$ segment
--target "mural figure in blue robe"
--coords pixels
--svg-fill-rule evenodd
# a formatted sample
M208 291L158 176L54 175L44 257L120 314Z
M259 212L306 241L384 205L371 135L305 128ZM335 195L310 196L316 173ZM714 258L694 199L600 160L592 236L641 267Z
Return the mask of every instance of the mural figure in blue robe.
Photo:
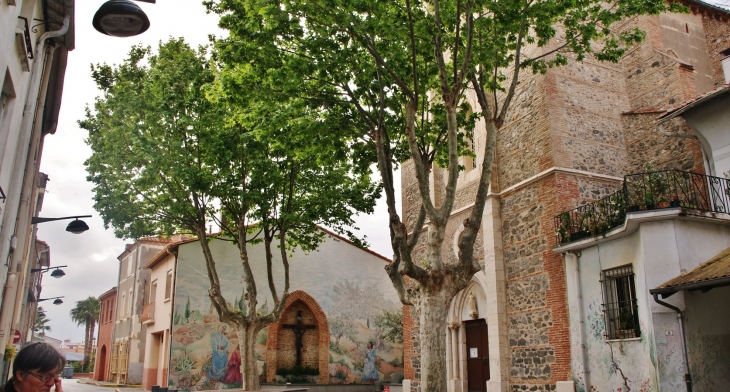
M376 353L374 348L372 342L368 342L366 352L365 350L365 355L363 371L362 380L368 382L373 383L378 380L378 374L377 370L375 366L376 362Z
M228 356L228 347L229 343L228 339L225 335L226 325L220 325L217 332L211 335L212 361L211 367L206 374L209 379L217 381L226 376L227 372Z

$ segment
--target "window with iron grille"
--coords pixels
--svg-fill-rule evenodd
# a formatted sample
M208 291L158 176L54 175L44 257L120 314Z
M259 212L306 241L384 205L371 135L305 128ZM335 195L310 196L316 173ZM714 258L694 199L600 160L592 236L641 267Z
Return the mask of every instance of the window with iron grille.
M628 265L602 271L601 276L604 303L602 304L606 329L605 334L607 339L624 339L640 337L640 328L638 316L636 293L634 282L634 275L632 265Z

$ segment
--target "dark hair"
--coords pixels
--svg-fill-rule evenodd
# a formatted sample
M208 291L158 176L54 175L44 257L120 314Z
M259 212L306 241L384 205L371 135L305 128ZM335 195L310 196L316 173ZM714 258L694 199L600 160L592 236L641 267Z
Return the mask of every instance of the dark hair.
M66 362L65 358L59 351L49 344L40 342L35 342L21 349L15 358L13 364L13 378L18 371L25 373L36 369L39 373L46 373L58 369L59 371L65 366Z

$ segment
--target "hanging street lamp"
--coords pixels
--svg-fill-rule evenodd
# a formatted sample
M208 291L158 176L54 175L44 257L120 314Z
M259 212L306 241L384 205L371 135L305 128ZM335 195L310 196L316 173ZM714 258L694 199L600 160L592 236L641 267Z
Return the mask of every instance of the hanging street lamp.
M116 37L127 37L139 35L147 30L150 26L150 22L147 16L141 8L130 0L109 0L101 6L94 16L92 23L95 29L103 34ZM156 0L135 0L154 4Z
M65 230L74 234L79 234L89 230L88 225L83 221L78 218L87 218L92 216L90 215L85 215L83 216L72 216L66 217L54 218L32 217L31 224L43 223L45 222L70 219L76 219L69 223Z

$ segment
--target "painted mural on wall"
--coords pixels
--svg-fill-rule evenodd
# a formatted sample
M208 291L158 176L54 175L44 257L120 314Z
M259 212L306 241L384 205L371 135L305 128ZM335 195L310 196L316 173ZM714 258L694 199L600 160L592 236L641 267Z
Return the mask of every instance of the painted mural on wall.
M342 257L342 251L364 252L344 242L329 240L320 251L304 255L295 252L291 259L291 291L302 290L311 296L326 314L330 333L329 356L329 384L399 382L403 380L402 316L396 294L383 268L386 262L371 255L350 258ZM239 340L233 327L220 322L207 296L208 280L197 242L180 246L175 286L169 381L170 388L186 391L233 389L241 387ZM219 272L223 294L233 309L243 309L241 274L237 272L241 267L235 246L219 241L213 241L211 245ZM255 347L261 381L265 381L267 330L259 332ZM306 378L296 376L296 369L277 369L279 381L304 382ZM259 297L260 311L268 311L270 299L263 295ZM265 283L265 266L254 266L254 273ZM253 250L251 258L259 256Z

